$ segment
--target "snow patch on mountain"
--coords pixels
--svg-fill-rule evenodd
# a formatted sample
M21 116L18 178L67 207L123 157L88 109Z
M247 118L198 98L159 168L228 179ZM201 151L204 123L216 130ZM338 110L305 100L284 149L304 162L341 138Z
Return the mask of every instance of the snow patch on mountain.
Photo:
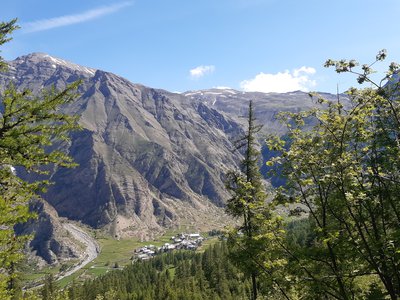
M30 60L35 61L44 61L49 64L51 68L55 69L58 67L63 67L76 71L85 73L89 75L90 76L94 76L96 71L97 70L92 68L81 66L79 65L62 59L51 56L45 53L33 53L28 55L20 57L17 58L16 61L24 60L26 61Z
M69 62L62 59L56 58L51 56L47 54L46 54L42 57L47 58L52 62L53 62L52 67L54 64L59 65L72 69L87 73L93 76L95 74L96 70L91 68L85 67Z

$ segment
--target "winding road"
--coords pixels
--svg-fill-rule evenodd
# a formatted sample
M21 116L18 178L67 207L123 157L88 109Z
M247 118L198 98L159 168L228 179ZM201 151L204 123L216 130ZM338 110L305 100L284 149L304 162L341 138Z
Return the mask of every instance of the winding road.
M100 248L97 242L89 235L84 231L77 226L73 224L69 223L63 223L63 227L77 240L84 244L86 248L84 252L83 259L69 270L65 272L59 273L56 277L57 281L69 276L76 272L85 266L97 257L100 251ZM39 282L33 283L23 288L24 290L33 289L37 289L43 286L43 283Z
M69 223L64 223L63 226L75 239L87 246L84 252L84 258L76 265L71 269L65 272L60 274L57 278L58 281L66 277L71 275L85 266L97 257L100 249L98 243L89 235L84 231L77 226L73 224Z

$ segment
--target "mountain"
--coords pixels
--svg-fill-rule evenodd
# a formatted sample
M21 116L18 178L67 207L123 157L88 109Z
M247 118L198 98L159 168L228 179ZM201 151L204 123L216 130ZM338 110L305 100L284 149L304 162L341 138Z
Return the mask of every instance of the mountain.
M183 94L192 101L199 101L212 108L232 118L237 122L245 125L249 100L253 100L255 113L257 122L264 125L264 132L268 133L281 134L285 134L285 129L276 118L279 113L283 111L297 112L310 109L316 105L315 100L310 97L308 93L297 91L285 93L242 92L231 89L208 89L210 90L190 91ZM319 95L330 101L336 101L338 96L326 93L319 93Z
M80 66L42 53L32 53L9 62L9 72L0 75L0 87L5 87L11 80L19 89L28 88L36 93L52 86L61 89L78 79L82 80L79 90L80 97L71 105L64 108L67 113L80 116L81 131L72 133L71 143L61 145L80 165L73 169L53 169L50 176L55 185L50 186L44 198L60 216L80 221L94 228L104 228L116 236L137 236L143 239L148 239L172 226L185 225L200 229L219 227L227 220L222 210L224 203L229 196L224 187L224 174L229 170L237 167L241 157L240 153L233 151L232 141L243 134L248 103L250 99L254 100L257 119L264 125L264 131L283 133L284 129L274 118L281 110L298 111L312 107L314 103L307 93L297 92L282 94L247 93L228 89L215 89L187 92L180 94L132 83L123 78L108 72Z
M111 73L79 66L44 54L36 53L18 58L10 63L9 73L0 77L0 85L5 86L11 79L20 88L29 88L35 92L53 85L59 89L78 79L83 79L79 91L81 95L73 105L65 108L68 113L80 115L80 120L83 130L72 134L72 143L63 146L80 166L73 169L57 169L52 172L51 179L55 184L49 188L44 197L56 210L60 216L80 221L96 228L107 226L114 235L140 235L145 238L173 224L218 224L224 201L228 196L224 188L223 178L226 171L235 166L239 158L238 153L233 153L230 139L241 134L242 128L230 118L200 101L188 101L186 96L145 87L128 81Z

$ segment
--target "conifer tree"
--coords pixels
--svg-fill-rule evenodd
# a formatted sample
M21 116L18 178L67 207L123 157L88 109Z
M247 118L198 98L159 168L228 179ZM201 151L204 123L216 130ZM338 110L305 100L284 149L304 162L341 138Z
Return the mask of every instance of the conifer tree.
M41 95L35 96L28 90L18 91L11 83L1 95L0 104L0 212L0 299L9 299L13 296L15 288L16 264L23 256L23 247L28 240L29 236L16 236L14 229L15 225L26 221L34 216L29 210L28 203L32 198L39 198L38 193L43 191L48 182L46 180L31 182L22 180L17 174L18 170L39 174L47 174L43 166L52 165L59 167L70 167L74 165L71 158L61 151L49 149L56 143L67 141L69 132L78 128L76 117L66 115L60 112L60 107L73 101L76 95L74 91L77 87L78 83L73 84L61 92L50 90L44 90ZM0 23L0 46L11 39L7 36L17 28L15 20L5 23ZM0 66L3 71L7 71L6 63L0 57Z
M236 142L236 149L244 149L244 158L241 164L241 170L228 173L226 185L228 189L232 194L232 198L228 200L226 209L227 213L237 218L242 218L242 223L239 227L232 229L229 233L230 256L245 273L250 276L252 285L252 299L256 299L259 291L259 286L258 277L263 276L267 276L272 286L279 289L285 297L285 292L276 278L274 278L277 269L286 262L284 259L276 258L275 256L278 244L282 239L283 230L282 229L281 218L275 215L273 211L273 203L266 203L267 197L259 169L259 164L260 152L258 151L257 134L263 127L256 124L256 119L254 115L253 102L250 100L247 121L248 128L245 135Z
M235 250L234 256L253 255L253 238L258 229L255 220L256 210L263 206L266 196L261 181L261 177L258 164L260 152L257 149L258 145L257 143L256 134L261 130L261 126L256 126L252 100L250 100L247 120L248 126L246 134L236 142L236 150L244 149L244 158L241 164L241 171L228 173L227 187L233 193L233 197L228 200L226 211L234 217L241 217L243 220L243 224L238 230L231 233L231 240L233 243L233 248L240 243L241 249ZM257 269L250 260L246 259L242 262L246 263L245 269L250 274L252 282L252 287L253 299L257 299ZM243 234L244 238L239 239L233 235Z

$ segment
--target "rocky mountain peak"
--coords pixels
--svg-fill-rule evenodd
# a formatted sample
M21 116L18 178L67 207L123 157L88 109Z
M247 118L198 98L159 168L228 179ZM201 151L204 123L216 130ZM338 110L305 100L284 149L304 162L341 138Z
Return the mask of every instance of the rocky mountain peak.
M232 152L231 138L241 134L241 126L230 117L211 108L201 101L193 100L182 95L134 84L123 78L114 74L77 65L43 53L32 53L9 62L10 68L6 74L0 74L0 86L6 86L11 80L19 88L28 88L38 93L44 88L51 86L62 89L68 84L78 79L82 80L79 90L80 97L71 105L64 108L66 113L79 115L83 130L72 134L72 142L62 146L80 166L73 169L56 168L50 177L54 183L43 197L63 217L80 221L96 228L102 227L108 229L114 235L135 235L146 239L168 227L184 223L199 227L212 227L213 223L219 226L224 202L229 196L224 187L224 172L236 166L240 154Z
M71 71L80 72L89 76L93 76L97 70L95 69L81 66L77 64L58 58L51 56L48 54L39 52L35 52L27 55L21 56L17 58L11 62L11 66L15 68L15 65L36 65L40 67L49 67L55 70L58 68L62 68L67 69Z

